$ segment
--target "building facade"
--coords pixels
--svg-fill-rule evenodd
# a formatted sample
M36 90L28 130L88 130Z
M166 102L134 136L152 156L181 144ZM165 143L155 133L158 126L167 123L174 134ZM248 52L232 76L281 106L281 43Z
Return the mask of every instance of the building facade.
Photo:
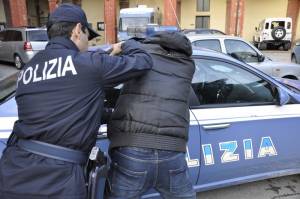
M116 41L119 11L121 8L134 7L138 5L144 5L155 8L157 12L161 13L163 25L176 25L183 29L206 28L211 28L220 30L228 34L240 36L247 40L251 41L259 22L265 18L270 17L291 17L293 20L293 39L296 40L300 39L300 0L0 0L0 27L4 22L8 26L40 26L45 25L49 13L54 10L57 5L63 2L72 2L81 6L87 14L87 18L91 23L90 25L95 29L99 28L99 32L102 36L91 43L112 43Z

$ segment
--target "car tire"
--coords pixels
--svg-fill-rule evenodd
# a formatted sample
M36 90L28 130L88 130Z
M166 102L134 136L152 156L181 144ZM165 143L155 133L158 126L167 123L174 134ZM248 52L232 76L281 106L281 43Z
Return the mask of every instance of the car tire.
M291 43L287 42L289 43L285 43L283 44L283 48L286 52L287 51L291 48Z
M295 55L293 54L291 58L291 62L296 63L297 63L297 60Z
M271 33L273 39L279 41L277 40L282 40L286 35L286 31L284 27L277 26L279 27L274 28Z
M14 58L14 63L16 68L18 69L22 69L22 68L24 65L24 63L19 55L15 55Z
M259 43L258 44L258 49L261 50L266 50L267 48L267 43L261 42Z

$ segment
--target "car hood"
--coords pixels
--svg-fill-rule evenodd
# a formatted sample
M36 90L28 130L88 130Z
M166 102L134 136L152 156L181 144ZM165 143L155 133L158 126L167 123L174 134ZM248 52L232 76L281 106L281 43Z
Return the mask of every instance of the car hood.
M276 80L284 84L295 88L299 90L300 92L300 80L295 80L284 78L275 78Z
M266 59L264 62L260 62L256 63L258 62L252 63L247 63L250 65L255 67L256 66L263 66L278 67L276 66L280 67L284 67L282 66L288 67L286 66L291 67L298 67L300 70L300 65L298 64L286 62L274 61Z

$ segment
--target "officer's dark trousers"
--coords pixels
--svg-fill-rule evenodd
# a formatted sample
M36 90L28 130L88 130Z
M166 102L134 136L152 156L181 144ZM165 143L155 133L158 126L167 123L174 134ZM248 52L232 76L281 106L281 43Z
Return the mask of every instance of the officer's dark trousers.
M25 151L15 146L10 146L5 151L0 161L0 199L87 199L83 170L82 166L58 160L48 158Z

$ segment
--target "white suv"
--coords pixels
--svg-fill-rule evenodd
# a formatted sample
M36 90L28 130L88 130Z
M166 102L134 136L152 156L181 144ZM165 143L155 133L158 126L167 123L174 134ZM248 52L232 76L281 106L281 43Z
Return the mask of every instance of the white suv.
M282 46L284 50L288 50L291 48L292 30L292 19L287 17L288 18L267 18L262 21L259 25L260 26L255 28L256 32L254 38L253 36L253 41L254 45L258 47L260 50L264 50L268 48L269 45L272 45L278 47Z

